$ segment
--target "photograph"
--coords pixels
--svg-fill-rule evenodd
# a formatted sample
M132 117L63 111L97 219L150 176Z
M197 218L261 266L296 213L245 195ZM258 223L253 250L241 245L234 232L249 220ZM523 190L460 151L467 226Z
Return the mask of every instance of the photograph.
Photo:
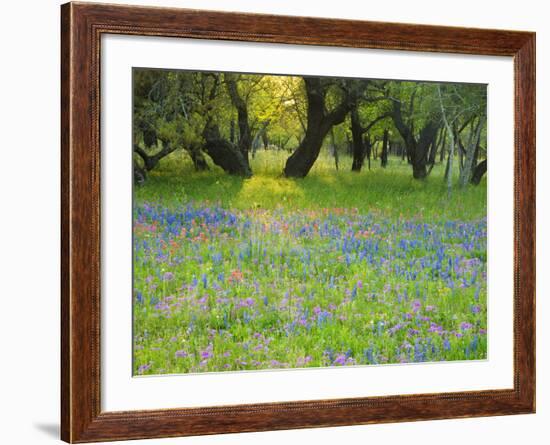
M419 79L381 79L184 70L132 67L132 147L118 147L132 152L133 160L133 233L132 350L134 376L276 370L487 360L487 316L487 84L436 82Z
M192 8L71 2L61 5L60 24L60 249L60 437L70 443L164 438L322 428L321 443L334 427L369 425L386 442L392 427L383 424L454 419L489 418L478 423L494 435L496 417L535 413L536 408L536 165L536 77L537 23L518 23L510 28L487 9L472 22L414 4L415 16L398 18L401 9L380 5L385 14L338 8L322 13L319 4L287 15L278 2L272 12ZM441 422L440 432L406 435L468 442L462 427L448 435L449 422ZM27 184L19 169L17 187ZM515 437L498 426L502 438Z

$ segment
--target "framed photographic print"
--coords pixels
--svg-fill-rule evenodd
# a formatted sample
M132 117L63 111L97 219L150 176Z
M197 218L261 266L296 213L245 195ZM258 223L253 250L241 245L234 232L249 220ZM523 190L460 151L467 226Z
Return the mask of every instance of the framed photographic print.
M535 411L535 33L145 7L71 3L62 6L62 414L62 440L84 442L528 413Z

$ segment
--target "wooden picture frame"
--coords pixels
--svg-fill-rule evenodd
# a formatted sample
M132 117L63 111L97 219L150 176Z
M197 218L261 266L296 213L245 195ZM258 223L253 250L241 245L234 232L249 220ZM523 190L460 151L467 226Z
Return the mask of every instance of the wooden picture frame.
M61 149L61 222L62 243L61 248L61 438L70 443L302 428L435 419L534 413L535 406L535 33L297 17L82 3L69 3L61 6ZM100 401L100 304L100 111L100 39L103 34L118 34L259 42L506 56L514 57L515 83L514 265L514 389L289 402L125 412L102 412Z

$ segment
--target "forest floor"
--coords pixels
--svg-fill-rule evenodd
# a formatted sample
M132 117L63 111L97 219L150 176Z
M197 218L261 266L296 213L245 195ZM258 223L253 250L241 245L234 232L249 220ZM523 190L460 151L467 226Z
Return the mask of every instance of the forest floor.
M486 274L487 264L486 179L479 186L456 189L449 195L443 181L443 165L436 165L426 181L414 181L409 164L391 156L386 170L375 161L361 173L350 172L351 159L343 155L337 172L332 157L322 154L307 178L297 180L280 177L287 153L260 151L251 162L254 177L247 179L229 176L216 168L204 173L193 173L191 166L182 170L181 159L166 158L143 185L134 190L134 373L156 374L462 360L487 358Z

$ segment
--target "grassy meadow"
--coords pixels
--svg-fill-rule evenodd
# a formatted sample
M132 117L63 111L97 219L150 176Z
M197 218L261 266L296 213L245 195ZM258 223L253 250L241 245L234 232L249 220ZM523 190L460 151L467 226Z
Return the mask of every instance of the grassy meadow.
M134 227L134 374L140 375L359 365L485 359L487 354L486 273L486 178L478 187L455 188L449 197L443 179L443 166L438 163L426 181L413 180L409 164L396 157L390 157L387 169L380 168L378 160L360 173L350 172L350 158L342 155L336 172L333 158L323 151L306 179L290 179L280 176L288 152L259 150L250 163L255 176L248 179L228 175L213 165L208 172L195 172L181 151L164 158L142 186L135 186L133 215Z

